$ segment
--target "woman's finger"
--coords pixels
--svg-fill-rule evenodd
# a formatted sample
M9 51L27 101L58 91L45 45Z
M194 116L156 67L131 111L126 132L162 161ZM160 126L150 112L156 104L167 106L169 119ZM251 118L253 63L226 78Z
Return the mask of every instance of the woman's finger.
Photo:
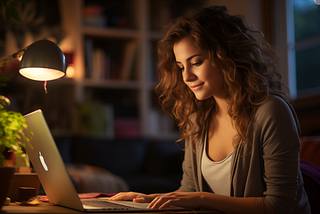
M134 199L133 198L133 202L138 203L147 203L151 202L152 199L150 197L146 196L140 196L138 197Z
M158 197L153 200L148 207L150 209L161 209L163 207L165 208L171 206L171 203L175 198L169 196L166 196L162 197Z
M150 209L152 209L159 199L159 197L155 197L157 198L154 198L154 200L152 200L150 204L149 204L147 208Z
M169 207L174 205L174 203L175 199L172 199L168 200L161 205L158 209L165 209L169 208Z

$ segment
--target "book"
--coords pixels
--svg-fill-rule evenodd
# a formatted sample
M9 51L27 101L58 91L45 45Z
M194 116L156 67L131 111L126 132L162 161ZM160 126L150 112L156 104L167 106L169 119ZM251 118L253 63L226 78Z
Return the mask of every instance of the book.
M83 9L82 13L83 17L83 25L86 26L90 27L103 28L107 26L108 18L108 17L104 15L105 8L102 6L97 4L94 4L90 5L86 5Z
M85 76L86 78L90 78L92 73L93 67L93 43L92 39L88 38L86 38L85 41L85 55L86 69Z
M115 134L114 127L114 112L112 104L106 104L102 102L94 101L84 103L84 104L80 106L79 110L80 118L80 131L83 136L87 136L101 138L108 138L113 139Z
M135 56L136 55L137 43L136 41L132 41L130 42L129 42L124 46L122 60L121 65L122 63L120 74L120 79L123 80L129 80L132 72L134 68L133 68Z
M105 112L106 128L106 137L112 139L113 139L115 135L114 124L114 109L113 105L109 104L105 104L106 114Z
M114 123L115 133L115 137L118 138L137 138L141 137L140 122L138 118L120 117L122 118L115 118Z
M98 80L106 79L110 79L110 55L106 53L103 49L99 48L95 48L93 54L93 69L91 77L91 79Z
M91 79L95 80L99 80L102 79L103 67L104 56L105 54L103 50L99 48L95 48L93 52L93 68L92 72Z
M105 53L103 57L102 73L102 79L111 79L111 59L110 54L106 53Z
M98 48L93 49L92 46L92 42L89 38L86 42L87 47L86 52L86 78L96 80L110 79L111 77L111 63L110 54L106 53L104 49Z

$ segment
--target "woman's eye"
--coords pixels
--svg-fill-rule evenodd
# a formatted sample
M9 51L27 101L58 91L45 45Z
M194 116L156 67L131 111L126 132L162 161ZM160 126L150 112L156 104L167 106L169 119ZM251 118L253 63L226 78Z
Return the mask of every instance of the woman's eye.
M200 66L202 63L202 61L198 61L200 62L193 63L193 66Z

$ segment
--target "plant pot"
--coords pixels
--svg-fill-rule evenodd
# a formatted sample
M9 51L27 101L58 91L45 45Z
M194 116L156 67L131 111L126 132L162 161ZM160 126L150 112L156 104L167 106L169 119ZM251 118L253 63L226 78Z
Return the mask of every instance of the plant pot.
M6 200L7 195L9 190L12 179L15 172L15 167L0 167L0 211Z
M30 192L33 188L33 195L30 196L34 196L38 195L40 186L40 182L36 173L14 173L14 175L12 179L10 188L7 195L11 200L12 202L16 201L20 202L23 201L23 194L21 194L21 188L28 188Z

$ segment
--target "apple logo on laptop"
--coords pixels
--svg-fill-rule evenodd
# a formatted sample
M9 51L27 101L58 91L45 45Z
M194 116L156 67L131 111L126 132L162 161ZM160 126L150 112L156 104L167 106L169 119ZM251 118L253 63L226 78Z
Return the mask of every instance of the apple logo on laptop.
M39 158L43 167L45 170L46 171L48 171L48 168L46 164L43 155L42 157L40 150L39 153Z

